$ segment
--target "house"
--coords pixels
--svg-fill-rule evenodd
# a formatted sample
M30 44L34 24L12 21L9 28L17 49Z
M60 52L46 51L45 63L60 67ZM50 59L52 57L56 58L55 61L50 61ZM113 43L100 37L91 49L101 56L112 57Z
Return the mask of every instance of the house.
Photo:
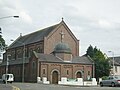
M31 33L24 36L21 35L12 43L4 54L4 56L2 64L0 64L0 76L5 73L7 61L9 63L8 68L8 73L13 73L15 78L15 81L32 82L37 82L37 78L40 77L42 81L43 80L45 79L48 81L52 84L58 84L58 81L60 81L62 77L70 78L74 79L78 78L82 78L85 80L89 79L93 77L94 77L94 64L92 60L89 56L83 55L85 56L79 56L79 41L71 31L64 21L63 20L59 23L46 28Z
M116 57L110 57L110 61L112 68L110 74L110 75L114 75L112 74L116 75L120 75L120 57L118 56ZM113 61L114 59L114 63Z

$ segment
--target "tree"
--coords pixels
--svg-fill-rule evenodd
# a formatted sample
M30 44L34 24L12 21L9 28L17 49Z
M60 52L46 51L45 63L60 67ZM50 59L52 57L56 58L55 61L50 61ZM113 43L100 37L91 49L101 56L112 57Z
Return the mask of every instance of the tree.
M90 45L87 50L87 55L89 55L92 59L94 55L94 50L92 46Z
M5 47L8 45L5 44L5 40L3 38L1 34L0 36L0 52L5 50ZM2 33L0 28L0 34Z
M105 58L105 55L98 49L97 48L97 47L94 48L90 45L87 50L86 55L89 55L93 60L95 64L95 76L97 79L104 76L108 76L110 72L110 69L109 60Z

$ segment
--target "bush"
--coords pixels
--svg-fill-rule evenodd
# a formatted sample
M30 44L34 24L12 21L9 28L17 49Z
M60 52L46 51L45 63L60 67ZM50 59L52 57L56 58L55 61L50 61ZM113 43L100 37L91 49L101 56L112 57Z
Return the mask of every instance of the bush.
M103 75L102 80L106 80L108 77L109 76L104 76Z

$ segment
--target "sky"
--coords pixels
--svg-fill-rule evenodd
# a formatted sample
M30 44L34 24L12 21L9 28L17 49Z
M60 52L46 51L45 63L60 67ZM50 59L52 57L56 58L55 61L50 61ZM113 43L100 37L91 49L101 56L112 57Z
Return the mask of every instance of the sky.
M86 53L87 48L91 45L94 47L97 46L97 48L107 55L109 56L113 55L107 51L111 51L113 52L115 56L120 56L120 0L0 0L0 18L10 16L14 16L18 14L19 18L12 18L14 17L0 19L0 26L2 30L2 35L5 40L7 45L10 45L12 42L9 40L14 39L14 40L18 38L20 34L25 35L36 31L58 23L61 22L63 16L65 22L73 33L77 38L80 42L79 41L80 47L80 56Z

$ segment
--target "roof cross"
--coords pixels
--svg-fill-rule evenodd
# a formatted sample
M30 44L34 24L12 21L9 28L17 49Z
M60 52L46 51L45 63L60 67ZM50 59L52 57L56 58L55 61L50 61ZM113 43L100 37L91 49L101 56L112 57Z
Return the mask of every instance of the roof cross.
M63 42L64 37L65 33L62 31L60 32L61 38L61 42Z

